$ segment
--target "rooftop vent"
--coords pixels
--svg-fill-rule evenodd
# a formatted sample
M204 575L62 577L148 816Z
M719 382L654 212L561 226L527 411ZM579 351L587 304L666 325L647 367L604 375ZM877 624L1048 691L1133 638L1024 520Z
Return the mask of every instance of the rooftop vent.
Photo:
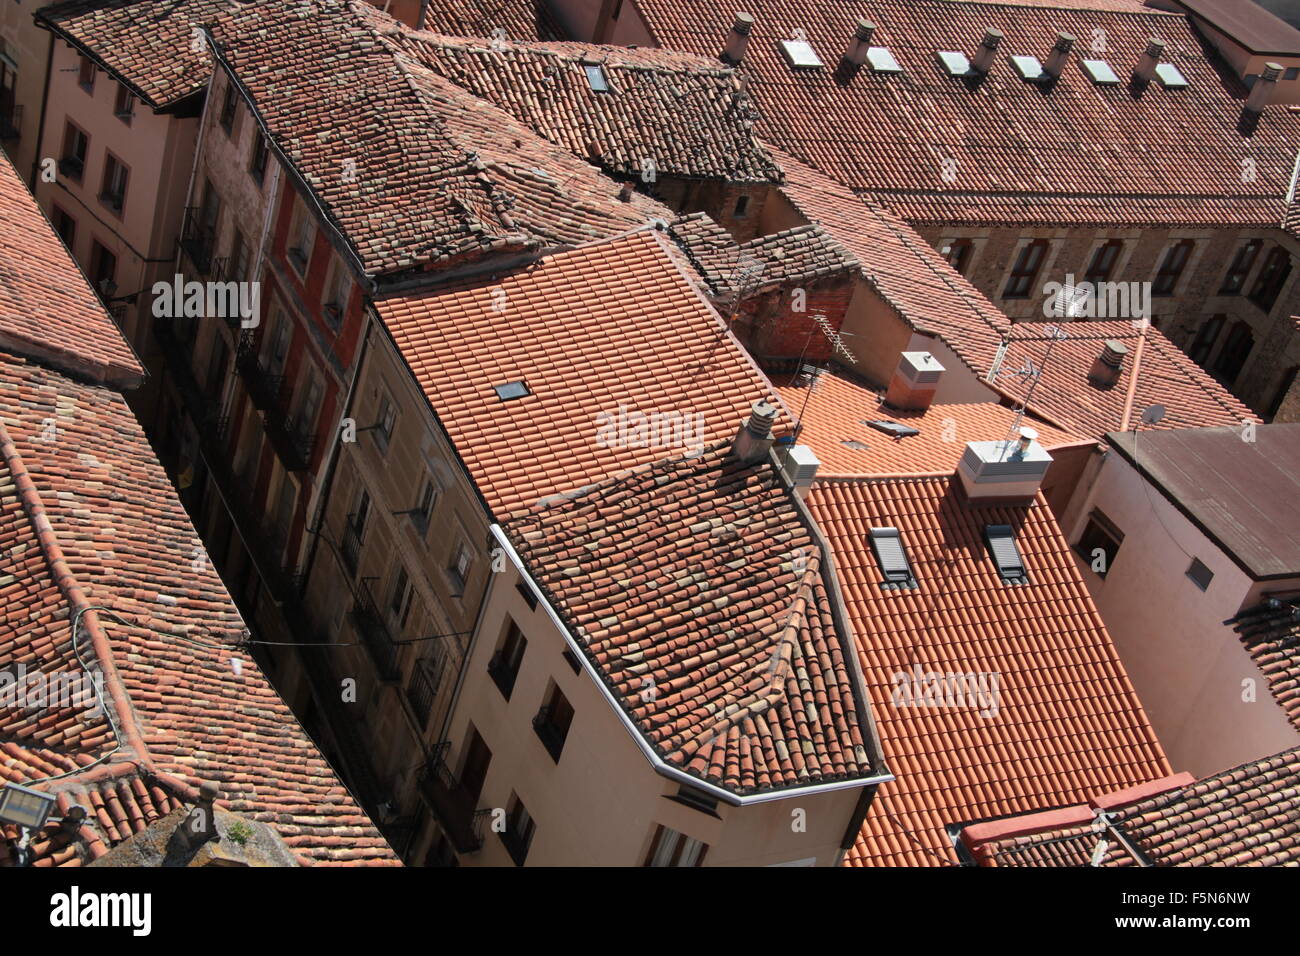
M766 456L772 445L771 427L775 421L778 409L765 400L759 400L753 403L750 416L741 425L732 443L731 453L742 461L748 463L759 461Z
M853 450L865 451L869 450L869 446L865 443L855 439L850 439L841 441L842 445Z
M1082 60L1082 67L1096 85L1114 85L1119 83L1120 79L1108 63L1102 60Z
M801 499L805 497L820 467L820 462L811 448L805 445L784 445L778 454L780 469Z
M940 380L945 369L929 352L902 352L898 366L888 387L885 400L892 407L905 410L925 410L931 405Z
M747 13L741 12L736 14L732 27L727 36L725 48L721 56L723 60L733 65L738 65L741 61L749 41L754 22L753 16Z
M1022 584L1029 583L1022 557L1016 542L1013 527L1005 524L985 526L985 539L1002 580L1011 583Z
M898 529L893 527L877 527L870 530L870 542L880 570L885 580L881 586L884 590L917 588L918 585L912 570Z
M813 70L822 68L823 64L810 43L805 40L781 40L779 45L786 60L792 69L803 70Z
M1066 33L1058 33L1058 37L1047 60L1043 65L1044 78L1056 79L1060 77L1063 72L1070 53L1076 41L1075 37Z
M957 473L970 500L1029 500L1036 494L1053 459L1037 442L1037 432L1032 428L1022 427L1016 439L974 442L968 443L957 468Z
M1247 112L1261 113L1272 99L1283 69L1278 63L1268 62L1259 78L1252 87L1244 108Z
M1143 54L1139 59L1133 71L1133 79L1139 83L1145 84L1150 82L1156 74L1157 66L1165 48L1164 42L1156 38L1151 38Z
M967 77L973 72L970 62L964 53L957 51L939 51L936 55L941 65L948 74L953 77Z
M873 429L884 433L896 439L920 435L919 429L888 420L864 420L862 423Z
M1106 340L1103 345L1103 350L1095 360L1088 374L1088 381L1097 388L1105 390L1112 388L1117 384L1122 374L1124 359L1127 353L1127 347L1117 340Z
M515 400L531 394L525 382L521 380L506 383L494 386L499 399L503 401Z
M876 27L868 21L860 19L857 24L854 33L850 38L843 58L846 63L855 68L861 67L868 54L871 39Z
M1186 88L1189 84L1175 65L1168 63L1161 63L1155 67L1155 74L1166 89L1179 89Z
M874 72L884 74L893 74L902 73L903 69L887 47L870 47L867 52L867 61Z
M981 75L987 74L991 68L1003 37L1001 32L992 28L988 28L971 64L971 68L974 73Z
M1044 75L1044 69L1036 57L1028 56L1011 56L1013 65L1022 78L1028 81L1039 81Z

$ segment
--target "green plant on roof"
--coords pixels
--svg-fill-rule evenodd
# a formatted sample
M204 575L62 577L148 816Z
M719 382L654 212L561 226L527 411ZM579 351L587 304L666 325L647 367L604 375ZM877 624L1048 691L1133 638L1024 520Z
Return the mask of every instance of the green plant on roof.
M245 845L252 835L252 829L244 820L238 820L229 827L227 834L232 841L240 845L241 847Z

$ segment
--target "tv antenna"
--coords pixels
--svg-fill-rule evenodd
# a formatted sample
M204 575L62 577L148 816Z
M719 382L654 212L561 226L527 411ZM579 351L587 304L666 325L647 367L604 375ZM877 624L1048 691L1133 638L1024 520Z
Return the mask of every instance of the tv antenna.
M1008 444L1015 439L1035 390L1049 364L1052 353L1057 343L1070 337L1059 327L1052 324L1044 330L1048 338L1048 344L1040 364L1036 367L1031 358L1027 358L1024 367L1013 375L1030 382L1024 397L1019 403L1016 413L1005 440Z

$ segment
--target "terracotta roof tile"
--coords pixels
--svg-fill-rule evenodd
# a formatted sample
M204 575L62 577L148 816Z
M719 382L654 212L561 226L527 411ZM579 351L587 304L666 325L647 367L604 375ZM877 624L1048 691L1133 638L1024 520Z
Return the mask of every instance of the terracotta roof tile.
M90 284L59 239L7 157L0 157L0 218L6 225L0 233L0 347L53 361L66 371L100 381L134 385L144 377L142 366L92 290Z
M887 764L898 779L882 785L847 863L855 866L954 864L959 860L944 828L957 823L1080 801L1090 793L1137 784L1169 773L1168 764L1076 567L1065 540L1041 495L1030 506L972 505L957 480L947 478L819 479L808 494L807 504L832 546ZM919 587L886 590L869 541L871 527L899 528ZM919 676L924 688L928 673L987 674L983 700L961 702L899 693ZM983 541L987 524L1011 525L1028 574L1027 585L1002 581ZM996 708L987 706L997 686Z
M498 30L504 30L509 41L550 40L564 39L565 32L547 2L501 2L497 0L423 0L423 27L450 35L466 37L495 37Z
M118 732L115 738L103 715L64 708L36 717L0 708L0 779L22 782L78 771L68 780L38 786L83 793L96 820L96 839L107 848L165 807L142 806L139 790L91 784L105 773L116 780L125 761L171 778L184 792L207 780L219 784L228 808L276 826L292 849L309 862L397 862L395 856L330 768L245 649L239 646L244 625L213 566L192 560L201 543L134 416L118 393L76 381L13 356L0 353L0 553L4 555L7 628L0 637L0 654L45 675L74 668L71 617L78 614L78 648L101 669ZM346 840L350 854L333 848L337 837ZM92 770L98 758L115 762ZM230 661L243 661L238 675ZM65 863L80 859L69 850Z
M497 278L482 278L422 294L392 297L378 302L378 311L493 510L502 518L551 494L573 490L635 466L679 455L691 447L730 439L756 399L779 402L769 384L669 254L667 242L654 230L643 231L550 256L529 268ZM502 401L493 388L520 380L531 392L524 398ZM666 417L646 421L645 444L637 444L636 415ZM628 442L616 435L620 420L632 431ZM652 420L663 424L653 437L648 429ZM778 431L790 425L784 414L778 421Z
M746 465L729 455L727 442L696 456L665 461L516 517L506 528L512 541L629 717L665 763L741 795L868 776L875 770L863 693L851 666L852 643L831 612L823 556L812 528L770 462Z
M1254 127L1239 128L1246 89L1233 72L1210 52L1185 16L1118 5L1104 9L1063 9L1057 5L1013 5L942 0L879 0L862 12L877 26L872 43L889 48L905 71L900 75L876 75L868 67L846 80L835 75L853 23L851 14L813 0L758 0L745 8L756 19L740 69L764 116L758 127L766 139L858 191L873 195L911 222L1159 224L1278 224L1300 140L1300 119L1282 107L1269 108ZM721 51L736 8L729 0L701 0L688 6L672 0L636 0L658 45L714 57ZM949 76L939 64L935 51L956 50L971 54L989 26L1005 34L991 74L977 86ZM1049 91L1021 79L1008 59L1014 54L1046 58L1059 31L1079 37L1062 77ZM1153 36L1166 41L1163 62L1174 63L1190 83L1186 89L1166 90L1157 80L1138 97L1128 90L1127 77ZM822 70L791 70L777 45L800 28L826 65ZM1124 83L1098 87L1082 70L1081 59L1105 59ZM1256 178L1243 182L1242 159L1254 158ZM1100 30L1106 52L1094 55L1089 47Z
M1248 652L1268 681L1270 692L1295 728L1300 731L1300 599L1293 595L1289 597L1276 596L1241 612L1231 622Z

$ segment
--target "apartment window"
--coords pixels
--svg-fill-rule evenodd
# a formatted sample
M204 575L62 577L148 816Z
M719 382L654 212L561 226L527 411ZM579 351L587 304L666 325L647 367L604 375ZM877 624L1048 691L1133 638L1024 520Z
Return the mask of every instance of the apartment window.
M107 152L102 186L99 199L120 216L124 205L128 177L128 171L126 166L111 153Z
M402 621L404 613L408 608L410 595L409 577L403 566L399 565L394 576L389 597L388 608L391 618L395 621Z
M463 593L466 588L472 563L472 553L467 545L461 541L453 552L454 557L448 569L455 589L458 593Z
M667 797L669 799L715 817L718 804L718 799L687 785L681 785L675 795Z
M6 57L0 57L0 138L9 139L20 137L21 112L15 109L16 101L17 72ZM5 52L4 41L0 37L0 55Z
M297 416L296 426L299 434L309 435L314 433L317 418L323 394L323 387L320 380L315 371L309 369L306 374Z
M260 126L255 134L249 169L252 177L260 186L264 183L266 170L268 163L269 147Z
M353 513L346 518L341 550L344 563L349 572L355 573L359 563L360 551L371 504L368 492L363 489L360 493L357 505Z
M219 116L219 123L228 135L232 135L238 104L236 90L233 82L228 82L225 91Z
M488 672L506 700L510 699L527 644L527 640L512 619L506 634L489 663Z
M706 844L662 825L658 825L645 863L646 867L696 867L701 866L708 849Z
M135 97L128 87L119 82L115 97L114 114L118 119L129 124L134 114Z
M1030 242L1022 248L1015 262L1002 297L1011 299L1028 297L1045 260L1049 245L1048 240L1038 239Z
M423 482L417 505L411 515L413 521L422 533L427 530L436 501L437 495L436 486L431 478L426 477Z
M1198 331L1196 336L1188 353L1190 358L1198 364L1204 367L1213 348L1219 337L1226 318L1223 314L1216 314L1206 321Z
M736 218L741 218L747 215L750 199L749 195L740 195L737 199L734 209L733 216Z
M1214 366L1213 373L1222 383L1229 386L1236 380L1252 350L1254 345L1253 334L1244 322L1238 321L1232 327Z
M223 394L227 374L229 360L229 348L222 336L218 335L214 337L213 347L210 353L206 381L208 395L214 398L218 398Z
M88 149L88 136L70 121L65 124L65 132L62 157L58 165L60 173L78 182L82 180Z
M336 331L341 325L351 291L351 280L346 267L336 258L331 267L331 275L326 288L324 310L328 325Z
M1269 405L1266 418L1270 420L1275 417L1283 404L1300 374L1300 366L1294 366L1284 373L1273 398Z
M377 420L375 431L377 441L382 451L386 451L390 443L395 429L396 409L393 403L386 394L381 394L379 404Z
M246 280L249 263L249 252L247 242L241 231L237 227L233 234L231 243L226 276L227 280L239 282Z
M1123 532L1099 510L1093 510L1083 533L1075 546L1075 550L1094 572L1104 579L1110 571L1124 537Z
M553 760L558 763L574 716L573 708L558 686L552 682L547 698L533 722L534 730Z
M1186 572L1186 576L1193 581L1201 591L1206 591L1214 576L1212 571L1203 563L1198 559L1194 558L1191 563Z
M536 828L533 819L517 794L512 793L509 805L505 830L500 833L501 839L516 866L523 866L525 862Z
M274 545L277 553L281 552L287 546L292 521L294 504L296 496L292 482L286 476L281 482L273 515L273 525L275 537Z
M115 290L116 256L96 240L92 240L90 277L95 289L106 297L111 297Z
M305 276L309 265L315 236L314 224L304 204L298 202L291 229L288 252L290 261L298 273Z
M459 775L460 783L470 803L476 805L490 766L492 754L476 728L471 724L469 728L465 752Z
M80 59L78 74L78 83L82 89L89 93L93 93L96 73L96 67L93 61L89 58L83 55Z
M1262 239L1251 239L1238 249L1229 267L1219 292L1222 295L1237 295L1241 293L1248 275L1262 247Z
M1119 240L1108 240L1098 247L1094 252L1085 275L1085 281L1094 284L1109 281L1123 247L1123 242Z
M76 221L58 206L54 204L52 217L54 228L67 248L71 250L74 244L76 232Z
M1270 312L1289 276L1292 268L1291 258L1286 249L1278 246L1271 251L1262 268L1249 297L1251 301L1266 313Z
M1286 69L1283 77L1285 81L1293 81L1300 77L1300 67L1292 67Z
M291 324L285 313L280 312L269 336L266 354L266 360L267 372L272 376L278 376L282 374L285 368L291 339Z
M1179 279L1189 260L1194 244L1193 240L1181 240L1173 245L1167 250L1155 277L1152 289L1152 295L1168 296L1173 294Z
M970 239L961 238L952 240L942 247L941 253L953 269L964 276L970 263L973 247Z

